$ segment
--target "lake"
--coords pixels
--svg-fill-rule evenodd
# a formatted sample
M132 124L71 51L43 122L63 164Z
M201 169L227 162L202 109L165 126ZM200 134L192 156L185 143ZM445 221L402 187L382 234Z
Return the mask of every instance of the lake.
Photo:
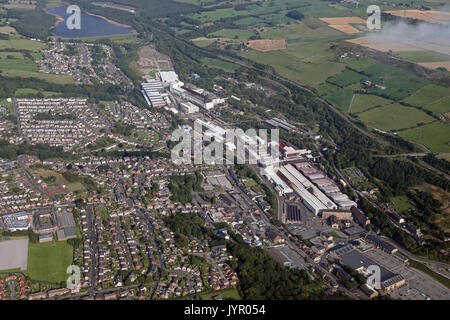
M49 13L60 17L65 20L60 22L50 31L55 35L64 38L78 38L91 37L106 36L132 34L134 29L117 25L116 25L102 18L88 14L82 11L81 14L81 29L77 30L78 29L71 30L66 27L66 20L70 15L66 14L67 6L60 6L48 10Z

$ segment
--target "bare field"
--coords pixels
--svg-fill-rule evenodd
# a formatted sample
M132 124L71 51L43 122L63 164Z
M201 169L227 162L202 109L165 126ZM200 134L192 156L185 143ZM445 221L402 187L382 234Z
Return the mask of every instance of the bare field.
M347 34L352 34L361 33L361 31L350 25L328 25L329 27L337 30Z
M334 18L321 18L319 19L330 25L344 25L352 23L355 24L366 24L366 21L361 18L357 17L336 17Z
M368 47L372 49L380 51L387 52L390 50L395 51L416 51L419 49L418 48L408 44L397 42L399 43L388 42L390 43L384 43L380 41L380 42L370 39L367 37L362 37L360 38L345 40L345 41L363 46Z
M362 32L351 25L349 24L361 24L365 25L366 21L358 17L337 17L335 18L320 18L322 21L327 23L329 27L337 30L347 34L353 34L360 33Z
M385 12L399 17L410 18L420 20L432 23L441 23L443 24L450 21L450 12L439 11L431 10L424 11L418 10L394 10L392 11L387 11Z
M247 43L248 48L249 47L255 50L265 52L270 51L287 49L286 41L284 40L252 40Z
M435 62L417 63L420 65L427 68L431 69L435 69L440 68L440 67L445 68L449 71L450 71L450 61L441 61L439 62Z
M172 62L169 57L156 51L154 47L150 46L145 46L138 49L138 54L139 58L137 62L131 66L134 70L142 76L147 76L151 74L156 71L168 71L173 70Z
M19 268L22 270L27 270L28 256L28 243L29 242L28 238L25 239L0 241L0 270L7 270Z

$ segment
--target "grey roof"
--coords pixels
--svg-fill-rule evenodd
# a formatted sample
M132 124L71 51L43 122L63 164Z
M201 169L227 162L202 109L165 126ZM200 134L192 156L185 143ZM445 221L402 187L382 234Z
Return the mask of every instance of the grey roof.
M341 256L342 263L351 267L355 269L362 267L366 268L371 265L377 265L380 269L380 278L382 282L393 277L395 274L386 269L375 262L371 259L365 256L356 250L352 250Z

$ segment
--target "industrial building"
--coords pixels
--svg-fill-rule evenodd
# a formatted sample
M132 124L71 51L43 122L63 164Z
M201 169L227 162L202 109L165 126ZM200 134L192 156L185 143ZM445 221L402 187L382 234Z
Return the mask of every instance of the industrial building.
M273 169L268 168L264 170L264 174L269 181L275 185L275 190L279 193L277 194L281 195L289 193L292 193L293 191L274 171Z
M297 170L290 164L280 167L278 174L282 180L299 194L302 200L306 207L312 211L316 215L322 210L333 209L337 209L337 205L332 202L329 198L316 187Z
M190 102L184 102L180 103L180 110L183 112L188 114L195 113L199 112L199 107L195 105Z
M294 166L305 176L338 205L342 209L349 209L354 206L356 207L358 205L354 201L349 199L347 195L341 192L339 188L334 181L327 177L325 173L317 168L307 161L295 162Z
M190 84L185 84L181 82L177 83L172 83L170 86L170 91L174 94L204 109L209 110L218 104L225 102L225 99L219 97L214 94Z
M405 284L405 280L401 275L393 273L362 254L358 251L354 249L353 245L347 245L334 250L333 249L333 254L339 258L343 264L347 265L354 269L358 272L366 276L370 274L367 270L369 266L375 265L380 268L380 280L381 282L380 287L384 292L388 293L395 289L404 285Z
M288 123L287 122L276 117L274 117L269 120L264 121L271 126L275 128L279 128L288 132L294 132L297 130L296 127Z
M390 254L392 254L398 251L399 250L386 242L382 240L376 236L372 235L367 235L365 239L369 241L382 250Z
M357 207L354 206L350 208L353 215L354 220L362 227L364 228L366 225L370 224L370 221L362 211L357 208Z
M179 82L179 79L177 73L173 71L160 71L162 72L158 72L158 76L161 82L165 85L170 85L171 83L175 83Z
M162 107L167 105L167 102L162 93L164 89L162 84L161 81L157 80L151 80L149 81L141 84L141 88L142 88L141 92L142 94L149 106L154 107Z

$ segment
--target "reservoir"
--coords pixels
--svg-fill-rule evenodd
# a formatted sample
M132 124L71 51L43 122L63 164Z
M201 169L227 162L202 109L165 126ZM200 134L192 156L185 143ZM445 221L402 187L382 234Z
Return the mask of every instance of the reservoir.
M53 14L65 20L58 23L51 31L55 35L64 38L76 38L93 37L104 36L119 35L132 34L134 29L118 25L117 25L106 20L100 17L91 15L81 11L81 29L75 29L71 30L67 28L66 21L72 14L66 14L67 6L62 6L56 7L48 10L48 13Z

